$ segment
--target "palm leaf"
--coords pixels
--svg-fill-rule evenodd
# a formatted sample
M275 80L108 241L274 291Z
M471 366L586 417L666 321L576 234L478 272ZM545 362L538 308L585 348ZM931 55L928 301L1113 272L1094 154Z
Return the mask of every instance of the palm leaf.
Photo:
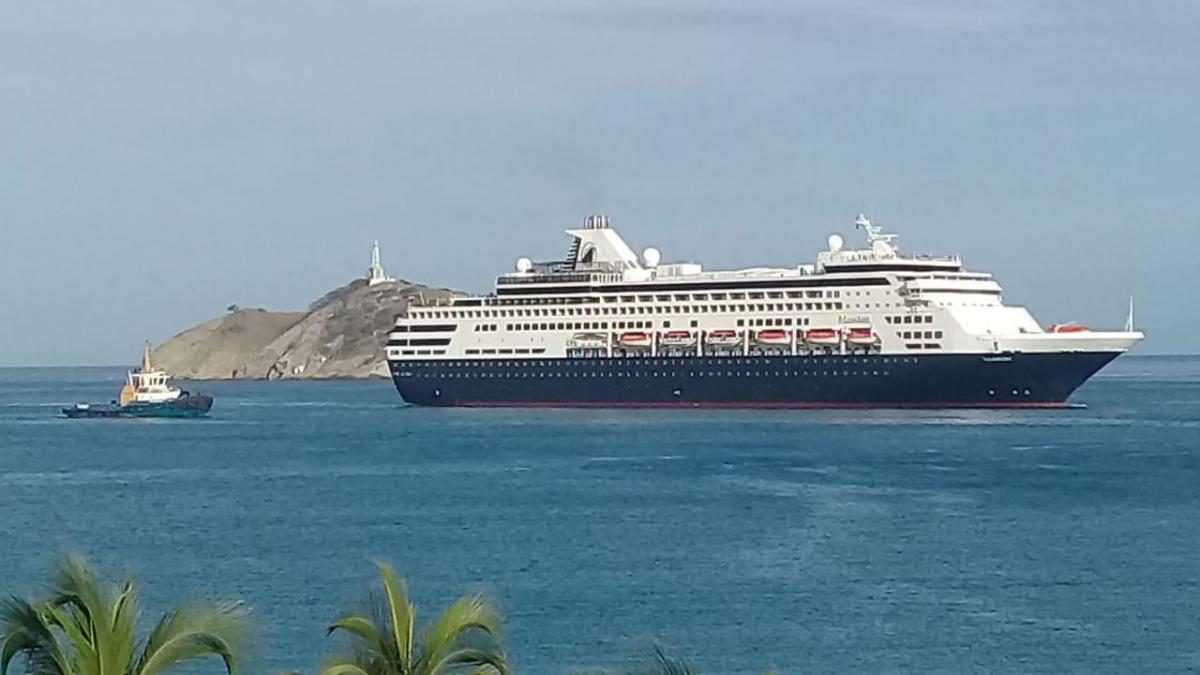
M156 675L169 666L191 658L216 654L223 659L230 675L236 675L238 641L242 632L244 613L235 604L213 607L185 605L169 612L159 623L149 637L141 654L135 661L138 606L135 585L127 580L119 588L102 584L86 560L77 556L68 556L60 565L48 602L40 603L14 598L0 606L0 635L4 636L0 650L0 675L6 675L9 664L19 654L25 656L27 675Z
M407 674L413 671L413 638L416 610L408 598L406 586L403 581L398 581L393 568L389 565L382 563L376 563L383 583L396 653L396 672Z
M137 644L136 623L138 612L138 602L135 586L131 580L126 580L118 591L111 604L108 616L109 628L109 641L104 653L104 673L124 673L128 671L129 665L133 660Z
M655 645L654 650L655 654L654 658L656 670L654 671L656 675L692 675L692 669L683 659L669 655L661 645Z
M69 675L72 671L70 662L56 636L44 620L39 608L29 601L13 596L0 604L0 636L4 636L0 648L0 675L7 673L9 665L18 654L24 654L27 664L26 671L43 675Z
M506 658L503 654L496 650L473 648L460 648L447 653L438 661L432 662L424 674L429 675L441 675L461 668L474 667L473 674L500 675L509 675L510 671Z
M336 620L328 626L327 633L331 633L340 630L350 633L366 643L375 646L382 645L382 635L372 619L361 615L348 614Z
M237 653L245 630L245 612L238 603L228 603L212 607L195 605L182 605L167 613L159 622L151 633L141 654L132 670L133 675L157 675L168 667L190 659L206 656L220 656L229 675L236 675L238 671Z
M482 637L495 644L500 640L501 620L479 592L460 598L445 611L426 632L422 649L423 672L429 675L436 675L451 668L470 665L479 666L491 665L503 674L508 672L507 663L503 655L494 650L464 648L460 646L463 641L475 637ZM470 633L482 634L477 636Z
M345 614L329 625L328 632L346 632L358 639L354 655L333 657L322 668L319 675L445 675L470 668L476 675L508 675L510 670L500 645L501 619L480 594L467 595L459 599L423 632L419 644L414 639L416 610L409 598L406 586L389 565L377 563L383 589L382 597L376 599L375 611Z
M377 675L372 668L362 662L358 659L346 657L332 659L326 662L320 670L318 675Z

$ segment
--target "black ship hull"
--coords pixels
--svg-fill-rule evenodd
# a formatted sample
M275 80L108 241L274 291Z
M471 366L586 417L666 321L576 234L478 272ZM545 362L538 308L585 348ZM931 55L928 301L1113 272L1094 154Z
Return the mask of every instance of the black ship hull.
M79 404L63 408L61 412L65 417L73 419L120 418L191 418L204 417L211 411L213 404L213 397L203 394L187 394L171 401L155 403L132 403L123 406L117 403L101 404Z
M428 406L568 407L855 408L1037 408L1065 407L1071 393L1120 353L1084 352L989 354L944 354L913 356L871 355L599 358L391 361L391 375L402 398L409 403Z

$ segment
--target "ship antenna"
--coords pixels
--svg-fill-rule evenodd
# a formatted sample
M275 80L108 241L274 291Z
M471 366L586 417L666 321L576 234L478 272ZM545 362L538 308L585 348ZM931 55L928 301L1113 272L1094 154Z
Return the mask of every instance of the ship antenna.
M152 372L151 353L149 341L145 341L142 363L142 372L147 373Z

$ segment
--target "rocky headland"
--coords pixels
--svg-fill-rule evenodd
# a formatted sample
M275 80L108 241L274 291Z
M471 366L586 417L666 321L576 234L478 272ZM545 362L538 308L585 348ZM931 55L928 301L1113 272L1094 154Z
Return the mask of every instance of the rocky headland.
M313 303L306 311L270 311L262 309L231 308L227 313L181 332L157 347L153 353L154 363L177 377L187 379L322 379L388 377L388 371L384 353L385 342L396 315L402 313L416 299L443 300L460 294L452 290L432 288L400 280L371 285L366 279L358 279L327 294Z

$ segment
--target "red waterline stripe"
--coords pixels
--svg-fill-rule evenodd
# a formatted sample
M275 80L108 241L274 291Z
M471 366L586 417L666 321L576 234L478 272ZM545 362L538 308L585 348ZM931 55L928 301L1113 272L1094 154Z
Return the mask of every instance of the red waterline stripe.
M1010 402L971 403L961 402L909 403L813 402L687 402L683 401L649 402L532 402L528 401L512 402L470 401L451 404L459 407L520 408L715 408L738 409L1063 409L1069 407L1065 401L1051 402Z

